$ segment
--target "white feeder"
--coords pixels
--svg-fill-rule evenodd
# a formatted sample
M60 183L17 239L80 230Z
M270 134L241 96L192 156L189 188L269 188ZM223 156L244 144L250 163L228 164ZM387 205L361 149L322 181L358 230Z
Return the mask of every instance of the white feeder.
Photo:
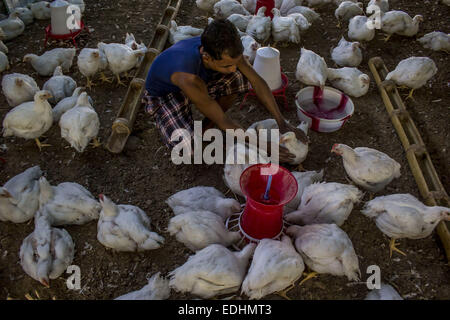
M60 0L56 0L51 3L51 33L55 35L65 35L71 33L67 26L67 22L70 15L66 12L69 5L68 1Z
M272 92L273 91L282 88L282 83L280 63L280 53L277 49L270 47L262 47L257 50L256 55L253 66L254 70L265 80Z

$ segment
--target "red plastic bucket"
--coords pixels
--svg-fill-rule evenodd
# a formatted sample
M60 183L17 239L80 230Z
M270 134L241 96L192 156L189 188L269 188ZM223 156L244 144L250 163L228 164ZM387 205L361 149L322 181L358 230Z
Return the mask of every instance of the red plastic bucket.
M273 15L271 11L274 7L274 0L257 0L256 7L254 14L256 14L257 13L259 8L264 6L265 8L266 6L265 16L267 16L271 18L272 20L273 16Z
M259 240L265 238L273 238L277 236L281 233L283 226L283 207L295 197L298 187L295 177L286 169L280 166L273 164L256 164L249 167L241 174L240 181L240 186L242 191L246 197L246 203L244 211L242 214L240 223L241 229L249 238ZM269 196L269 202L263 199L269 175L265 174L264 170L270 167L276 168L272 176L272 181Z

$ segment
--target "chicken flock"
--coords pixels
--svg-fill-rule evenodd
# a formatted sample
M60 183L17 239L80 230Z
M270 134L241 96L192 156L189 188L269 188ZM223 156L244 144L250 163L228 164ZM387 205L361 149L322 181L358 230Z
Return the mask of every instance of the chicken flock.
M165 201L173 212L166 231L194 253L184 264L171 271L165 279L159 272L153 275L142 289L121 296L116 299L168 299L172 290L191 293L205 299L227 294L241 293L252 299L260 299L272 293L288 298L287 291L310 270L301 283L319 274L345 276L350 281L358 281L360 277L358 258L350 238L341 228L367 191L372 198L364 204L361 213L374 221L380 231L391 238L390 251L406 254L397 248L396 239L421 239L429 236L440 221L450 220L450 208L428 207L410 194L396 194L373 197L401 174L400 164L383 152L369 148L335 144L330 151L342 158L343 168L352 184L323 181L324 171L305 171L301 165L308 155L308 145L300 142L291 131L279 137L277 142L296 156L290 163L299 167L292 172L298 183L297 195L284 207L284 219L288 227L280 239L264 239L257 243L250 243L236 251L229 248L241 240L241 233L227 229L226 219L241 212L243 204L236 198L228 198L214 187L198 186L175 193ZM164 248L165 238L153 231L149 215L137 206L115 203L102 193L97 199L86 189L77 183L65 182L52 186L37 165L9 179L0 189L0 221L22 223L34 220L35 230L24 239L19 252L21 266L27 274L47 287L67 269L74 259L75 246L70 234L60 226L97 221L97 239L105 247L118 251L136 252ZM41 90L32 76L17 73L3 74L2 90L11 109L3 120L3 135L35 140L40 150L44 146L39 139L55 122L60 126L61 136L78 152L84 152L91 141L97 147L100 121L93 102L85 90L94 85L94 77L110 82L103 72L108 70L115 76L118 85L122 85L121 76L138 66L148 49L143 43L138 44L132 34L127 34L124 43L98 43L97 48L83 48L78 55L75 49L55 48L40 55L26 54L22 59L42 77L48 77ZM328 82L352 97L360 97L368 92L370 77L356 68L362 63L364 43L375 38L375 29L369 27L368 8L380 10L381 29L386 35L386 42L394 34L411 37L417 34L423 19L420 15L413 17L402 11L390 10L388 0L371 0L365 10L361 2L330 0L278 0L272 10L273 20L265 16L265 6L256 11L256 0L196 0L197 6L209 15L229 19L240 33L245 57L253 64L258 47L271 44L301 43L301 36L316 21L321 19L314 7L333 2L336 6L335 15L339 28L348 23L348 41L343 36L337 45L330 50L332 59L338 68L329 68L324 58L309 49L301 48L295 76L302 84L323 87ZM413 91L421 87L438 72L433 60L427 57L411 57L402 61L386 78ZM34 19L50 19L49 2L39 1L26 8L18 8L0 23L0 39L8 41L20 35ZM225 164L223 174L224 183L234 195L244 196L239 183L240 175L257 157L247 145L237 144L227 151L227 156L243 160L241 164ZM426 49L450 51L450 35L436 31L417 39ZM172 43L202 34L203 29L179 25L172 20L168 41ZM370 292L366 299L403 299L390 285L383 284L380 290ZM278 128L275 119L267 119L253 124L247 130L256 132ZM0 73L9 69L8 47L0 41ZM86 79L86 87L79 86L69 74L76 56L78 70ZM85 10L83 0L69 1ZM302 123L297 126L307 134L309 125Z

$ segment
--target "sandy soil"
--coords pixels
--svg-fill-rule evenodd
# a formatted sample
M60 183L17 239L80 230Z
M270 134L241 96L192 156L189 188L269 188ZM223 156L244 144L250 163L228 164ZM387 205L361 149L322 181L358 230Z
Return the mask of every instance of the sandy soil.
M0 137L0 145L5 144L8 148L0 154L7 162L0 165L0 184L33 165L40 165L49 181L53 184L69 181L80 183L95 195L103 193L119 203L137 205L147 212L152 219L153 228L166 238L166 243L161 249L140 253L116 253L104 247L96 239L97 222L79 226L65 226L75 242L76 251L73 263L81 268L81 291L67 290L66 283L68 273L51 282L51 287L47 289L24 273L19 263L19 249L23 239L34 230L33 223L17 224L0 222L0 300L9 297L23 299L25 294L37 291L42 299L111 299L145 285L147 277L158 271L166 274L186 261L191 252L165 231L172 214L164 200L177 191L200 185L214 186L225 193L227 189L222 179L222 165L174 165L161 143L153 121L140 110L132 136L123 153L115 155L102 148L90 148L81 154L75 153L60 136L59 127L55 126L45 134L44 142L53 145L40 152L33 141ZM406 257L394 254L389 260L388 240L371 221L360 214L361 203L356 207L343 227L351 239L359 258L363 281L367 280L366 268L374 264L380 266L383 280L393 285L405 299L450 299L450 274L443 249L436 234L421 240L401 240L400 248L407 253ZM450 189L449 165L450 145L450 90L449 54L424 49L415 39L395 36L386 44L381 40L382 34L378 33L373 41L364 45L364 60L359 69L372 76L366 62L370 57L381 56L391 71L401 59L411 56L428 56L434 60L439 70L436 76L424 87L416 91L414 101L408 100L407 106L422 135L446 190ZM341 160L329 152L334 143L372 147L387 153L402 165L402 175L379 194L408 193L419 196L417 187L408 165L403 149L383 105L374 81L368 94L354 101L356 108L355 114L340 131L329 134L310 132L311 146L304 167L309 170L325 168L325 180L347 183ZM92 29L90 34L85 34L78 40L81 47L95 47L99 41L122 42L126 32L133 32L138 40L148 43L168 1L142 1L138 0L96 1L86 0L85 22ZM330 50L347 30L335 28L334 5L328 5L317 9L324 21L315 23L302 37L301 44L281 49L281 64L291 83L287 91L290 109L282 113L294 123L298 122L293 101L296 92L304 86L295 80L294 72L302 46L323 56L331 67ZM294 299L363 299L368 292L366 285L349 283L344 277L321 275L288 293ZM31 74L41 87L47 78L39 77L30 66L19 62L26 53L44 53L44 27L50 22L42 21L29 26L23 35L7 43L13 68L8 71ZM390 2L392 9L402 9L411 15L421 14L425 17L418 36L433 31L450 32L448 19L450 8L437 1L413 1L399 0ZM102 124L99 136L103 142L108 138L111 125L127 89L104 83L89 90ZM252 98L244 109L235 108L229 111L231 117L245 126L268 117L268 113ZM176 21L181 25L205 26L206 22L193 0L184 0ZM74 63L70 74L80 85L85 83ZM0 100L0 117L4 117L9 108L2 94ZM172 292L171 299L195 297ZM269 295L267 299L282 299L276 295ZM58 43L52 43L50 47L57 47Z

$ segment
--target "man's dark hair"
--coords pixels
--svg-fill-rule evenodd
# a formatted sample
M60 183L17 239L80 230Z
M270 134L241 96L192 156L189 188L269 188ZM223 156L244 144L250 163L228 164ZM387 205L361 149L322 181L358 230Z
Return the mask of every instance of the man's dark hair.
M227 54L232 58L236 58L243 53L243 46L236 27L227 19L215 19L209 24L207 26L201 36L201 43L205 52L209 54L214 60L221 60L223 52Z

